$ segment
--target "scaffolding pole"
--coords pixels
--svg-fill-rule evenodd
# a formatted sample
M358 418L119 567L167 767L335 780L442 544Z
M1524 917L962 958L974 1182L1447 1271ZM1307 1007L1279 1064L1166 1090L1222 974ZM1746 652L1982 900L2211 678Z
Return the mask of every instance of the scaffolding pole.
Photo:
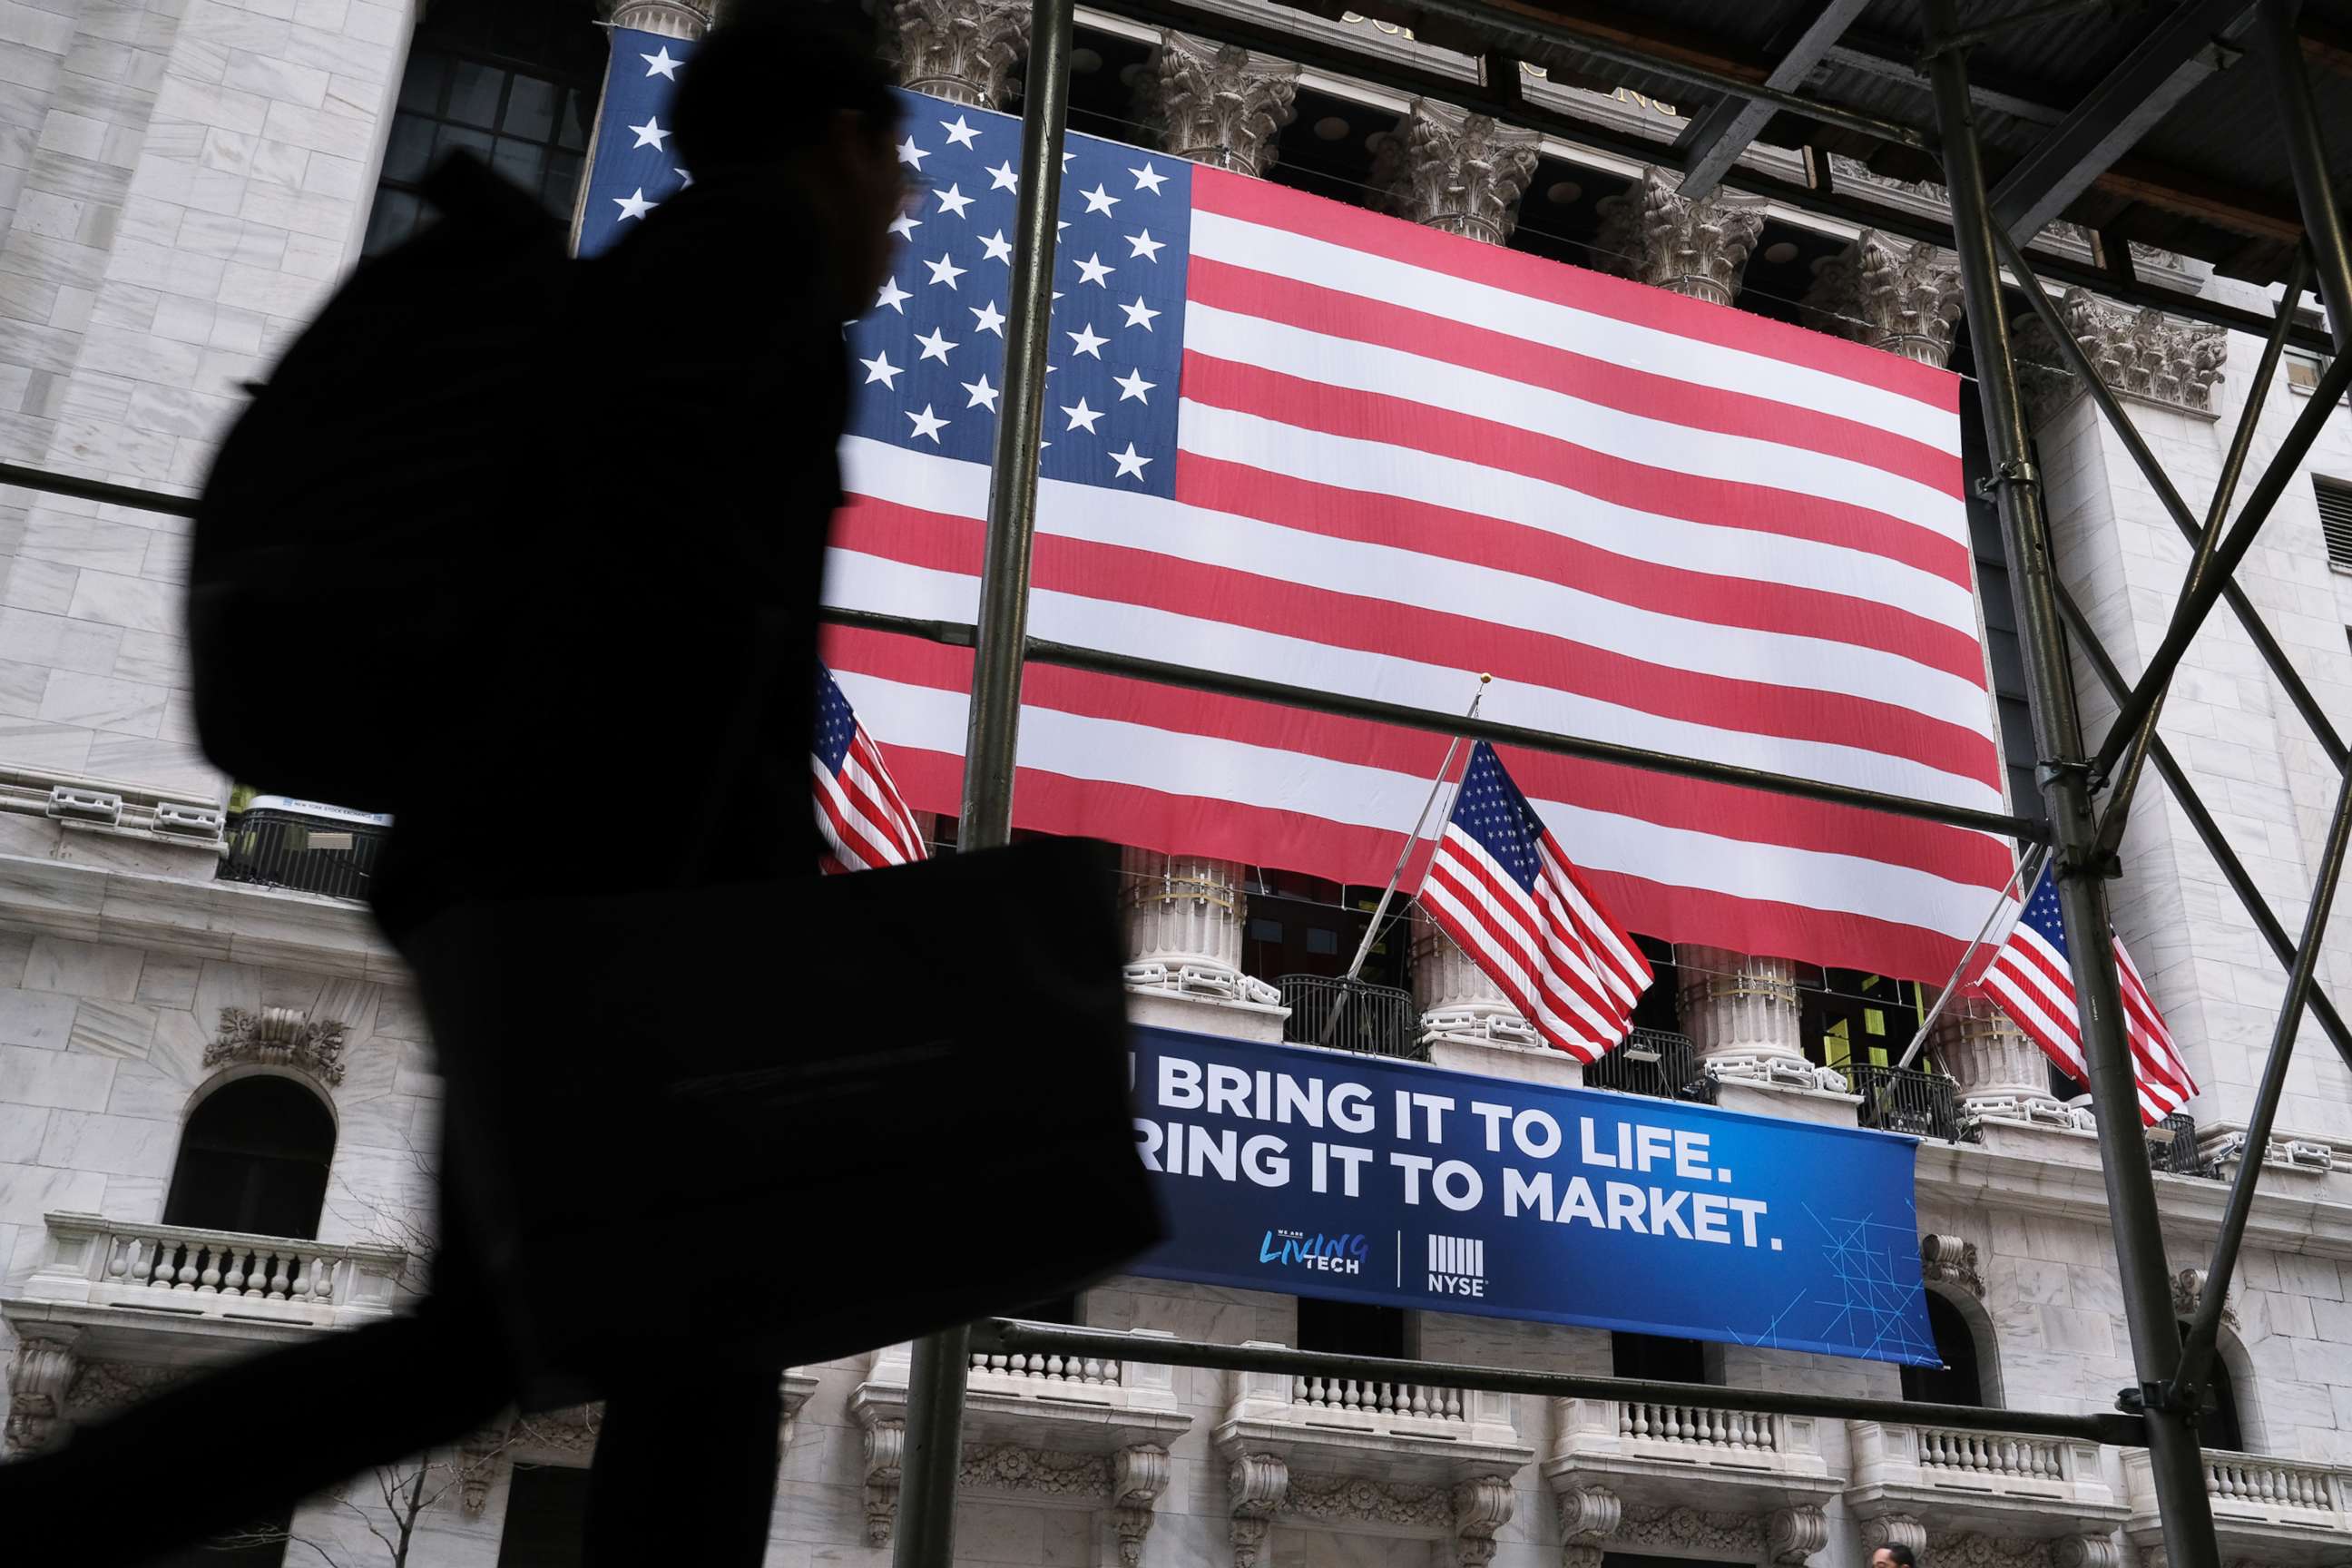
M1990 479L2010 557L2041 784L2057 848L2054 873L2080 1012L2114 1237L2137 1371L2167 1556L2171 1568L2220 1568L2194 1420L2168 1396L2179 1353L2163 1241L2128 1049L2105 885L2091 863L2098 837L2063 638L2040 483L2033 468L2001 294L2000 272L1963 49L1936 48L1930 67L1960 275L1992 468ZM1959 32L1956 0L1927 0L1930 48Z
M1063 150L1066 141L1074 0L1032 0L1030 55L1024 78L1022 159L1003 384L992 468L961 795L960 842L971 850L999 847L1010 842L1032 563ZM894 1548L894 1568L951 1568L971 1337L970 1325L958 1325L922 1338L913 1346L901 1468L902 1485Z

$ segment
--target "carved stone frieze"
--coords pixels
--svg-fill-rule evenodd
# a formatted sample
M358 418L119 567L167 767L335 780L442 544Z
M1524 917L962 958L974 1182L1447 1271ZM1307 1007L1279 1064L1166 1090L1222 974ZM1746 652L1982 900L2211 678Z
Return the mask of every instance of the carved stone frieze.
M2217 417L2212 390L2221 375L2227 354L2226 331L2172 318L2152 307L2133 310L2104 302L2082 289L2072 289L2057 301L2058 315L2099 377L2121 397L2207 417ZM2020 379L2031 414L2038 423L2063 409L2084 390L2066 368L2059 349L2037 317L2023 322L2015 336Z
M1026 51L1031 11L1026 0L892 0L886 9L887 47L903 86L954 102L992 110L1004 102L1009 75Z
M331 1087L341 1084L344 1072L341 1056L348 1025L341 1019L311 1019L299 1008L266 1007L256 1010L230 1007L221 1009L217 1037L205 1047L201 1061L205 1068L246 1065L295 1068L308 1073Z
M1727 305L1737 295L1744 268L1762 229L1762 206L1717 192L1694 202L1678 195L1675 177L1651 167L1628 191L1601 204L1602 222L1596 244L1601 267L1633 280Z
M1507 1477L1488 1477L1461 1481L1453 1489L1452 1508L1455 1561L1459 1568L1487 1568L1496 1552L1496 1533L1513 1518L1516 1495Z
M1956 259L1929 244L1908 242L1866 229L1842 252L1816 265L1814 280L1803 302L1811 323L1842 337L1940 367L1947 362L1963 304Z
M863 1438L864 1477L864 1501L868 1545L884 1548L890 1544L901 1481L905 1433L903 1421L883 1420L866 1426Z
M2053 1568L2053 1554L2050 1542L2039 1540L2001 1538L1973 1533L1932 1536L1924 1557L1939 1568Z
M1928 1281L1947 1284L1981 1300L1986 1289L1979 1270L1978 1250L1974 1242L1950 1235L1928 1234L1920 1237L1920 1250L1924 1278Z
M1814 1506L1798 1506L1773 1510L1765 1521L1768 1551L1772 1563L1790 1566L1801 1564L1828 1545L1829 1529L1824 1510Z
M194 1374L190 1368L103 1362L82 1363L65 1399L65 1408L76 1423L95 1419L151 1398Z
M1076 1454L1007 1444L966 1446L961 1457L958 1485L962 1488L1066 1498L1110 1498L1113 1465L1110 1456Z
M1612 1542L1624 1547L1654 1549L1664 1555L1705 1555L1726 1554L1752 1558L1761 1552L1765 1543L1762 1521L1752 1513L1702 1510L1684 1504L1668 1507L1626 1508Z
M1292 1476L1282 1510L1312 1521L1344 1521L1433 1529L1449 1529L1454 1517L1450 1489L1441 1485L1405 1484L1359 1477Z
M1169 153L1250 175L1263 174L1276 161L1275 135L1293 119L1298 64L1172 32L1165 34L1139 86L1139 117L1157 132L1160 145Z
M1283 1506L1291 1485L1287 1464L1277 1455L1262 1453L1235 1455L1229 1469L1230 1540L1235 1568L1255 1568L1265 1544L1271 1519Z
M1134 1445L1118 1450L1112 1458L1110 1486L1113 1522L1123 1568L1139 1568L1143 1545L1154 1521L1157 1500L1166 1491L1172 1476L1172 1464L1166 1449L1155 1445Z
M1488 116L1423 100L1417 100L1380 148L1372 178L1396 216L1444 231L1498 245L1507 238L1516 224L1517 204L1536 168L1541 138L1532 131L1504 125Z

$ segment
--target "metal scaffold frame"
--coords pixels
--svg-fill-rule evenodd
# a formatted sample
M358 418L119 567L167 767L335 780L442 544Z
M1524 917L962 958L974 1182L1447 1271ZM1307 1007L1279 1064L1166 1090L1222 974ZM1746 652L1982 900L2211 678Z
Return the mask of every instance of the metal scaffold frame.
M2141 300L2136 282L2027 251L2032 216L2052 214L2168 106L2160 45L2149 40L1995 191L1990 193L1974 116L2001 96L1971 89L1967 52L1990 30L1961 26L1955 0L1926 0L1933 130L1800 93L1809 65L1835 52L1856 0L1832 0L1783 43L1779 68L1750 81L1643 45L1570 27L1509 0L1414 0L1422 10L1490 37L1489 80L1467 84L1179 0L1089 0L1141 22L1198 30L1510 117L1599 149L1680 163L1691 195L1722 182L1843 218L1864 210L1853 198L1735 168L1739 153L1777 112L1939 156L1949 198L1950 226L1869 208L1864 221L1956 250L1992 467L1985 487L1996 500L2011 566L2047 828L2025 819L1313 690L1028 637L1026 622L1060 167L1068 112L1074 0L1033 0L1019 232L976 625L832 610L830 620L975 649L961 813L967 847L1008 841L1024 664L1050 663L1700 778L2052 844L2137 1379L2113 1413L2082 1415L1973 1409L1154 1340L1151 1359L1177 1365L1409 1382L1548 1396L1628 1399L2038 1434L2148 1448L2170 1568L2220 1568L2196 1426L2222 1311L2305 1005L2349 1064L2352 1031L2315 979L2317 951L2352 842L2352 752L2231 576L2352 377L2352 256L2295 36L2294 0L2253 0L2246 44L2272 85L2307 246L2272 320L2213 301L2166 297L2169 311L2268 337L2262 365L2204 517L2195 516L2044 293L2043 275ZM2191 1327L2179 1336L2113 960L2106 894L2137 786L2151 763L2288 974L2273 1037ZM2003 294L2004 268L2194 552L2170 625L2136 684L2126 678L2057 577L2041 482L2029 445ZM2214 605L2225 601L2342 777L2302 931L2290 937L2156 730L2169 679ZM917 1346L909 1388L895 1568L950 1568L966 1375L972 1352L1131 1354L1125 1335L994 1320L932 1336ZM1684 81L1720 98L1671 152L1528 103L1518 91L1517 54L1551 47ZM2290 343L2336 351L2306 406L2231 520L2267 384ZM193 499L0 463L0 485L174 515L192 515ZM2085 747L2069 671L2069 636L2119 709L2095 752ZM2205 0L2176 30L2186 47L2249 10L2243 0ZM2324 338L2294 319L2305 283L2315 282L2330 323Z

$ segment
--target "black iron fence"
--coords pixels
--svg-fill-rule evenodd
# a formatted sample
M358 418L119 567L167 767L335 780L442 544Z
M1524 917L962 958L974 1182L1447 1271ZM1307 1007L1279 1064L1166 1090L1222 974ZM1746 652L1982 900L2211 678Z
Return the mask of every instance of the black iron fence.
M365 899L389 827L370 823L325 819L272 808L257 807L230 816L224 831L228 849L217 870L221 879L349 899Z
M2192 1118L2179 1111L2167 1116L2147 1131L2151 1167L2161 1173L2221 1180L2221 1174L2218 1163L2200 1161L2197 1126Z
M1332 977L1296 974L1281 976L1277 982L1284 1004L1291 1009L1283 1037L1290 1043L1319 1045L1376 1056L1426 1061L1429 1048L1419 1038L1418 1016L1409 992L1401 988Z
M1950 1142L1962 1142L1964 1132L1955 1082L1944 1075L1921 1069L1864 1065L1846 1068L1853 1090L1863 1098L1859 1114L1862 1126Z
M1701 1069L1694 1043L1682 1033L1650 1028L1635 1028L1622 1044L1582 1069L1586 1087L1704 1103L1716 1102L1717 1082Z

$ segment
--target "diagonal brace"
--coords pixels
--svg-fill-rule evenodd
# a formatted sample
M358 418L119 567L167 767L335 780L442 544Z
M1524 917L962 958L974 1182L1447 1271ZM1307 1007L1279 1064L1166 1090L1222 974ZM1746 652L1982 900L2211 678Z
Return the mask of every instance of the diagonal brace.
M1678 142L1685 171L1678 191L1683 197L1695 200L1710 194L1779 110L1771 103L1727 96L1692 122ZM1803 0L1798 16L1776 40L1771 51L1778 58L1765 80L1766 87L1790 92L1801 88L1869 0Z

